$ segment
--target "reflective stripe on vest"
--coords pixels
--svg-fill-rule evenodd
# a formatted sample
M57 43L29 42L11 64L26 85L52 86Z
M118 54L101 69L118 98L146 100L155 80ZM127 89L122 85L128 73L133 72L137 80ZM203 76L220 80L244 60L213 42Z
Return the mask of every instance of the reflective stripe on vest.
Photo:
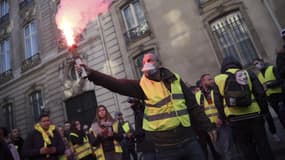
M253 100L250 106L246 107L228 107L227 108L226 103L224 98L224 110L225 114L227 117L231 115L236 115L236 116L240 115L244 115L254 113L260 113L260 108L258 104L255 100L255 98L253 94L252 95L252 100ZM226 74L220 74L215 77L215 82L217 85L219 89L220 94L223 96L224 96L224 93L225 83L227 79L228 75ZM247 73L249 85L250 90L252 91L252 83L248 74L249 73ZM229 72L233 73L233 74L239 70L240 69L228 69L227 72Z
M179 76L175 74L176 78L178 78L171 83L171 92L167 89L165 85L162 81L158 82L150 80L143 75L140 81L140 85L144 92L147 98L145 101L146 106L144 111L143 128L148 131L163 131L172 129L176 127L181 124L186 127L189 127L191 124L189 115L185 101L184 95L182 90L180 82L181 80Z
M206 96L202 96L202 92L200 91L198 91L195 95L197 103L202 107L204 107L204 111L205 113L208 117L212 123L216 123L216 122L218 118L218 111L214 103L215 102L214 99L214 92L215 91L211 90L211 96L213 104L208 104L208 102L205 97ZM203 102L200 101L204 100L203 101Z
M265 71L265 72L264 76L261 72L259 73L258 74L258 78L260 82L264 85L274 81L276 80L276 75L275 77L273 69L274 67L272 65L270 66L268 66ZM267 88L266 93L267 96L271 96L269 95L277 93L282 93L282 91L281 87L278 87L274 88Z
M89 142L88 137L83 137L83 144L81 145L75 144L77 145L73 145L73 147L75 154L76 158L79 160L91 154L92 154L92 148ZM71 136L74 136L78 138L79 136L78 134L74 133L70 133Z
M98 147L96 147L95 151L96 159L99 160L105 160L104 151L101 143ZM122 153L122 149L121 146L118 141L114 140L113 141L114 145L115 149L114 147L116 153ZM112 124L113 131L114 133L118 133L118 123L117 121ZM92 130L90 131L94 133L93 134L96 138L97 136L97 135L94 130Z

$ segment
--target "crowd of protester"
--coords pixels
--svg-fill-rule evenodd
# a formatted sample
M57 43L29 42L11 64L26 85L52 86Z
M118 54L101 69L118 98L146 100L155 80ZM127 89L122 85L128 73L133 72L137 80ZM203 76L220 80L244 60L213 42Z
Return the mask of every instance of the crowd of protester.
M53 125L48 113L41 113L38 121L28 135L25 140L21 137L21 132L19 128L14 128L10 132L4 127L0 127L0 159L7 160L129 160L184 160L189 159L200 160L209 159L208 151L215 160L274 160L275 158L270 146L264 124L266 120L272 140L282 144L282 139L278 134L269 107L276 113L281 124L285 129L285 108L284 104L285 78L285 61L284 57L285 51L285 45L277 50L276 66L267 63L262 59L254 59L251 68L244 68L238 60L230 56L223 58L220 74L213 76L209 73L202 74L200 78L195 85L186 85L179 75L161 66L159 58L153 54L146 54L143 59L143 77L139 80L117 79L94 70L85 65L78 66L77 70L80 74L82 67L86 69L89 81L129 97L127 101L133 111L135 121L134 125L124 119L122 112L116 111L113 117L108 110L108 106L101 105L97 106L92 125L82 124L79 120L63 122L63 126ZM281 30L282 37L285 41L285 30Z

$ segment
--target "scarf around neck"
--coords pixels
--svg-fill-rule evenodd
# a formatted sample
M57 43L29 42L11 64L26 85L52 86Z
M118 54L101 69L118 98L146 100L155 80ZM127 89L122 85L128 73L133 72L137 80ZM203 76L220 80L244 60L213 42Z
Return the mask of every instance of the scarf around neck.
M46 146L52 143L51 142L50 137L53 137L54 136L53 132L55 129L55 125L50 125L48 130L46 131L41 127L39 123L37 123L36 125L35 123L34 129L40 132L43 138L44 142L44 147L48 147Z

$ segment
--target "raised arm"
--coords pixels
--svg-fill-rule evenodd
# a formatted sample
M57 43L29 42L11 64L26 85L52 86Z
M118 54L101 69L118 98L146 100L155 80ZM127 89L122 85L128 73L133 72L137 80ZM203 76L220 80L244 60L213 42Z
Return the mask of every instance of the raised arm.
M99 85L112 91L126 96L129 96L141 99L145 99L145 95L142 89L139 84L139 80L120 79L118 79L100 72L90 69L88 71L88 79L94 83L94 84Z

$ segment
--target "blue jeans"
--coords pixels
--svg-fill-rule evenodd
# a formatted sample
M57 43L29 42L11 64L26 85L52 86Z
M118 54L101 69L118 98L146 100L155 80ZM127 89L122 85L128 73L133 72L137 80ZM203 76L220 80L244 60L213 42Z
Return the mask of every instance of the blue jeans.
M156 148L157 159L160 160L206 160L200 144L199 144L197 139L195 138L174 146L161 148Z

